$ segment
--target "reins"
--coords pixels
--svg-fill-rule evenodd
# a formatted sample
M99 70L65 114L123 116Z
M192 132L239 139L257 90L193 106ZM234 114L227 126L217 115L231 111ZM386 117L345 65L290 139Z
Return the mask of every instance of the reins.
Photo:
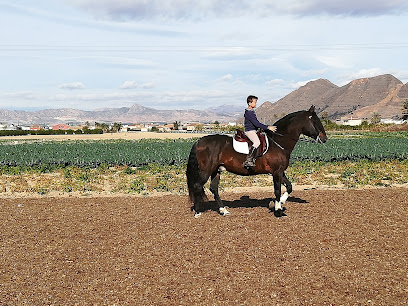
M292 137L287 136L289 135L285 135L275 132L270 132L278 136L285 137L297 142L298 141L304 142L313 143L319 142L319 135L317 139L310 138L306 138L300 137L297 139L296 139ZM273 137L269 137L273 143L277 145L281 150L285 150L282 146L273 139Z
M281 150L285 150L282 146L275 141L271 136L270 138L274 144L276 144Z
M273 139L272 134L273 135L277 135L278 136L290 138L292 140L297 141L297 140L291 137L289 137L279 133L271 131L272 135L268 138L270 138L272 142L278 146L281 150L285 150L282 146Z

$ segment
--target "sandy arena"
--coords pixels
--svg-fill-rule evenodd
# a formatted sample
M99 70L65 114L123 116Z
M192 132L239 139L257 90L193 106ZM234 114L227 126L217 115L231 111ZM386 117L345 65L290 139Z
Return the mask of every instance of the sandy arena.
M271 192L223 193L222 197L232 214L224 218L213 211L214 202L209 203L209 210L198 219L193 218L187 196L170 195L151 197L114 196L110 197L32 198L0 198L0 214L2 222L0 229L0 304L14 305L225 305L403 305L408 299L408 188L383 188L366 190L296 190L286 203L286 216L278 219L266 208L273 195Z

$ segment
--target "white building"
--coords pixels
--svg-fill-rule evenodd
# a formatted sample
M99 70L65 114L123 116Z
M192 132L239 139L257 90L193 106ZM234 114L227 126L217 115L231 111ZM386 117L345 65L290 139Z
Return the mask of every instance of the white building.
M348 118L349 117L345 118L341 118L341 120L340 121L336 121L336 123L342 125L357 126L362 124L362 122L366 119L351 118L353 117Z

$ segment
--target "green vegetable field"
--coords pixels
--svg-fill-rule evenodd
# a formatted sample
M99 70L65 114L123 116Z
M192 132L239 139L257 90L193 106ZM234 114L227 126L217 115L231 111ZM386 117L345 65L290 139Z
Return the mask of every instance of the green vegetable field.
M103 140L99 141L27 142L18 143L12 142L0 142L0 166L7 167L23 166L28 167L44 166L57 168L70 166L95 168L101 165L114 166L127 166L134 167L151 164L164 165L180 165L186 163L190 149L196 139L179 140L167 140L150 139L134 141L116 140L109 141ZM292 153L291 162L312 161L318 161L327 162L368 160L372 161L393 160L404 160L408 158L408 138L403 134L392 137L346 138L337 138L329 139L326 144L318 144L306 142L299 142Z

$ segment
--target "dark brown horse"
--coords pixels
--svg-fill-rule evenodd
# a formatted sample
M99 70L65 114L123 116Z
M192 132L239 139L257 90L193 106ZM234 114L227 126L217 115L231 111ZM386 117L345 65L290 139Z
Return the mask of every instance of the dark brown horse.
M189 194L191 200L194 206L195 218L201 214L201 204L205 199L204 185L211 176L210 189L219 208L220 215L228 215L230 214L224 206L218 192L218 188L221 172L225 170L240 175L245 176L261 174L268 174L273 175L275 200L274 207L274 212L276 216L283 216L283 211L282 206L285 202L292 191L292 185L285 175L284 171L286 170L289 164L290 155L296 144L301 134L305 135L312 138L321 143L326 142L327 138L325 131L321 122L315 112L315 107L311 106L309 110L305 111L300 111L289 114L276 122L277 130L275 133L268 130L265 132L270 144L267 152L256 160L255 169L246 170L243 165L247 155L236 152L233 147L233 138L226 135L211 135L200 138L193 146L190 153L186 171ZM282 184L286 187L286 191L282 196L281 191ZM272 201L268 207L272 209Z

